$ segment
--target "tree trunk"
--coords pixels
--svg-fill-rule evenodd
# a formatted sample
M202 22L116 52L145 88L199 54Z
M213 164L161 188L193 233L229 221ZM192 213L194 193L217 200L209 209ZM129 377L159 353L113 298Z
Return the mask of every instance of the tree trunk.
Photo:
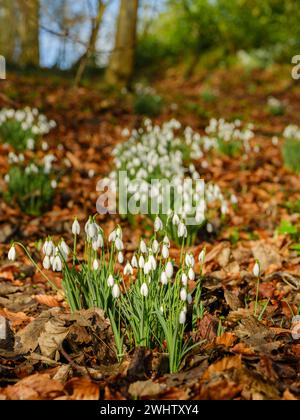
M4 56L7 62L11 63L15 62L16 58L16 47L18 43L17 34L16 9L14 2L10 0L0 0L0 55Z
M114 50L111 56L106 75L106 79L109 84L116 84L127 85L132 76L134 68L134 59L136 40L137 21L138 11L138 0L121 0L118 20L116 37Z
M99 0L98 5L98 13L95 19L93 19L93 23L89 43L86 52L82 55L78 61L78 69L76 75L75 82L75 86L78 86L80 82L88 62L95 52L96 48L96 44L104 13L106 8L106 4L101 0Z
M18 4L20 12L20 21L19 25L20 43L21 50L20 59L20 64L24 66L39 66L39 0L18 0Z

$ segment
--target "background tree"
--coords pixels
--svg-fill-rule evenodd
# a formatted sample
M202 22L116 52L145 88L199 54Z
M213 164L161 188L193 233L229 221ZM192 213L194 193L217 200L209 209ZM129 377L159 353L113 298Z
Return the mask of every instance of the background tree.
M136 43L137 21L139 0L121 0L117 28L114 50L110 58L106 75L106 79L109 84L128 84L132 76L134 68L134 59Z
M20 58L20 63L24 66L39 66L39 59L40 55L39 50L39 0L18 0L19 19L18 30L19 28L20 42L21 51Z

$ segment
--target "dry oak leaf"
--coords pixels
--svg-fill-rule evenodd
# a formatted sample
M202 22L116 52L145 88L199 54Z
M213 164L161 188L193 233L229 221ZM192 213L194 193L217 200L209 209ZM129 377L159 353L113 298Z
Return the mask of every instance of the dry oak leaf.
M7 399L12 400L51 400L60 396L64 394L63 387L61 383L57 381L50 378L50 375L46 374L35 374L23 379L13 386L9 386L5 389L3 393Z
M65 386L65 391L70 395L69 399L74 400L99 400L100 396L100 390L99 385L93 382L88 378L83 377L79 378L74 378L67 382Z
M264 241L258 241L252 246L252 250L254 258L259 261L261 269L263 272L268 270L271 266L273 267L273 271L275 271L281 267L282 263L282 259L277 250L274 246L269 244Z
M137 398L137 397L141 398L152 397L159 395L161 392L165 390L166 386L163 384L155 383L151 380L146 380L148 381L138 381L131 384L128 391L131 396Z
M37 301L39 304L47 306L51 308L55 307L59 307L62 306L60 302L54 296L42 295L37 295L33 297L37 300Z

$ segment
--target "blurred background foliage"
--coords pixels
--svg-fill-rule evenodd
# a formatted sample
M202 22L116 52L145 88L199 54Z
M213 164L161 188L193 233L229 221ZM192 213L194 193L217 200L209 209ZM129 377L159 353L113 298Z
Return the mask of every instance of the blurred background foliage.
M6 57L9 65L16 65L20 67L47 67L76 72L76 84L80 83L87 70L104 74L99 69L106 70L107 80L113 84L117 82L128 83L135 74L150 77L174 67L182 69L186 77L190 77L199 67L227 66L238 62L248 68L265 67L274 62L290 62L292 57L300 52L300 0L128 0L79 0L75 2L70 0L0 0L0 53Z

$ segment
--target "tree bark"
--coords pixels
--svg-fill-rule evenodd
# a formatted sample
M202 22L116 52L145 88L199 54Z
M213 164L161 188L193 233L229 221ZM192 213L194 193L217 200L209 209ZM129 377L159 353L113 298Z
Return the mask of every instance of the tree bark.
M39 64L39 0L18 0L18 4L20 13L20 17L19 30L21 51L20 58L20 64L24 66L38 66Z
M103 17L107 4L100 0L99 0L98 5L98 11L97 16L93 19L93 23L89 43L86 51L78 61L78 67L75 80L75 86L78 86L81 80L86 67L88 62L95 52L96 48L96 44Z
M121 0L120 5L120 9L117 26L117 30L114 50L111 56L106 74L106 79L109 84L114 84L127 85L129 82L132 76L134 68L134 60L136 41L137 22L138 10L138 0Z
M14 63L16 59L17 33L16 13L15 6L14 2L10 0L0 0L0 55L4 56L8 63Z

